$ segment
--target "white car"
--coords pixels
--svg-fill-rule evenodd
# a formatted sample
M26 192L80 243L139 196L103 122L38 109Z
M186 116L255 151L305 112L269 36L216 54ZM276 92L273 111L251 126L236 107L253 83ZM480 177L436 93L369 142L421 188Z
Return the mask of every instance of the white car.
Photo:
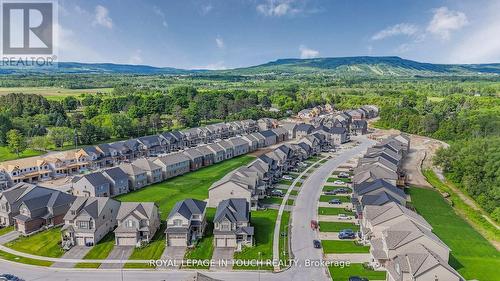
M337 180L332 183L335 185L345 185L345 182L343 181Z
M283 178L281 179L288 180L293 180L293 178L291 176L285 175L281 177Z
M346 215L347 214L338 214L338 219L341 220L349 220L353 219L351 217Z

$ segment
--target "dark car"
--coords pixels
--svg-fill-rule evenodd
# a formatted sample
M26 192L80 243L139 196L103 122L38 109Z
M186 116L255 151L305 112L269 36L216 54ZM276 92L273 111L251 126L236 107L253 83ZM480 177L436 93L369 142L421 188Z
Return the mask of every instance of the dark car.
M332 190L324 192L326 196L327 195L335 195L338 193L334 190Z
M273 190L272 189L271 194L272 196L276 196L280 197L284 196L283 192L280 190L275 190L277 189Z
M370 281L366 278L364 278L356 276L352 276L350 277L349 277L348 281Z
M327 203L332 204L338 205L343 203L341 201L340 199L332 199Z
M321 242L318 240L313 240L313 244L314 248L320 249L321 247Z
M347 193L351 190L344 188L339 188L333 191L336 191L334 192L341 193Z
M339 233L338 236L339 239L352 239L356 238L356 237L355 233Z
M14 275L10 274L0 274L0 281L24 281L24 279L22 279Z

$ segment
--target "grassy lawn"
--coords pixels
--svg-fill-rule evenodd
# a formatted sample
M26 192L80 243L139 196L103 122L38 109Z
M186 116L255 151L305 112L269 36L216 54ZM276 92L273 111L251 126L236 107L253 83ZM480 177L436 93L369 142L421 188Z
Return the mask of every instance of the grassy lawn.
M333 199L339 199L342 203L346 203L350 202L350 198L349 196L345 196L327 195L321 195L320 198L320 202L328 202Z
M321 232L339 232L344 229L351 229L354 231L359 231L359 226L352 223L346 222L328 222L320 221L319 223Z
M323 240L321 241L323 249L323 250L325 254L336 253L369 253L370 246L362 246L358 245L353 241L348 241L328 240Z
M17 256L0 250L0 258L5 260L22 263L25 264L40 266L45 266L50 267L53 263L54 262L39 260L28 258Z
M114 233L110 232L93 247L91 249L82 259L106 259L111 251L113 250L115 241ZM75 265L75 267L80 268L98 268L100 265L100 263L80 263Z
M334 281L348 281L349 277L353 276L357 276L371 280L386 280L386 271L376 271L364 268L363 264L351 264L342 268L333 266L328 268L331 276Z
M298 192L300 191L296 190L292 190L290 193L290 195L294 195L294 196L298 195Z
M339 180L337 181L342 181L346 183L350 183L353 181L349 178L341 178L335 177L331 177L329 178L328 178L327 182L333 182Z
M441 238L451 249L449 263L467 280L475 279L483 281L492 280L498 280L496 270L496 268L500 268L500 254L491 244L454 211L452 207L444 200L438 192L427 189L411 188L410 191L412 202L418 213L422 215L433 227L433 232Z
M214 208L207 208L206 215L207 221L207 225L202 239L197 243L196 247L192 249L188 249L183 259L202 260L207 260L211 259L214 250L213 243L213 220L215 215L216 209ZM197 265L189 268L204 268L208 269L208 266Z
M344 186L334 186L326 185L323 187L323 191L325 192L328 191L332 191L340 188L347 189L352 191L352 189L348 187Z
M41 95L50 100L54 100L58 101L68 96L73 96L77 97L82 94L94 94L99 92L102 93L110 93L114 88L102 88L80 89L71 89L56 87L2 87L0 90L0 95L5 95L11 93L15 93L36 94Z
M234 259L247 260L253 260L251 259L259 260L259 258L262 260L272 259L273 255L273 251L272 247L273 243L273 239L274 227L278 212L277 210L267 210L263 211L255 211L251 212L251 225L255 228L254 239L254 246L245 248L240 252L234 254ZM247 267L243 266L234 265L233 269L238 269L253 268L248 266ZM272 269L272 265L271 267L261 267L261 269ZM260 257L258 256L260 251Z
M135 248L128 260L155 260L160 259L162 254L164 251L166 244L164 231L166 226L164 222L157 231L154 236L150 243L146 247ZM129 268L138 268L147 267L145 268L151 267L147 264L130 264L126 263L124 267Z
M293 182L293 180L285 180L283 179L279 181L278 184L286 185L290 186Z
M218 180L231 171L256 159L250 156L241 156L239 157L224 161L178 177L170 179L161 183L155 184L133 192L115 198L120 201L127 202L155 202L159 207L162 220L166 218L176 202L188 198L192 198L202 200L208 198L208 189L212 183Z
M346 210L342 208L326 207L319 207L318 212L319 215L335 215L342 214L351 215L354 213L350 210Z
M301 187L302 186L302 182L297 182L295 185L295 187Z
M34 255L42 256L51 257L57 258L62 256L64 252L60 246L61 239L60 228L58 227L56 228L52 228L35 234L27 237L21 237L4 245L10 248L18 251Z
M6 227L0 228L0 236L1 236L10 232L14 230L14 226L8 226L10 227Z
M283 200L283 197L269 197L267 198L259 199L260 203L267 204L281 204ZM287 205L292 205L294 204L294 200L292 199L288 199L287 201Z
M0 162L5 161L13 160L23 158L41 155L45 153L46 152L29 149L28 149L19 154L19 158L16 153L12 153L9 149L9 148L4 146L0 146Z
M282 215L282 217L280 227L280 237L279 248L280 260L287 261L289 258L288 246L288 242L289 236L288 237L289 228L288 228L290 216L290 212L288 211L284 211ZM286 236L283 236L282 233L285 233L283 232L287 233Z

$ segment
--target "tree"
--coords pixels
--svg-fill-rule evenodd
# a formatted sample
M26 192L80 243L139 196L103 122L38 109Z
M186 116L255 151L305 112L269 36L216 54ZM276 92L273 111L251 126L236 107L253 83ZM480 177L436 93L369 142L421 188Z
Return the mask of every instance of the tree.
M67 96L62 100L62 104L65 110L69 111L74 110L76 110L77 106L78 106L79 102L75 97L71 96Z
M53 143L56 147L63 148L65 142L71 141L71 140L73 136L73 130L67 127L54 127L50 129L48 136Z
M7 138L7 143L9 148L13 153L14 151L19 158L20 153L24 151L27 147L26 141L24 137L21 132L15 129L13 129L8 131L6 136Z
M50 144L50 141L47 136L35 136L30 139L29 144L30 147L35 150L46 151L48 148Z

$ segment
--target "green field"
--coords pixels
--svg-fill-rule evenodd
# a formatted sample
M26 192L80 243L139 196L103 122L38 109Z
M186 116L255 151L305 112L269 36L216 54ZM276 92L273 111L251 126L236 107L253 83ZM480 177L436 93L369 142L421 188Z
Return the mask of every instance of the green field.
M350 210L347 210L342 208L328 207L319 207L318 210L318 214L321 215L335 215L342 214L351 215L354 213Z
M264 211L253 211L251 214L251 224L254 228L254 241L255 245L252 247L246 247L240 252L234 254L234 259L247 260L267 260L267 259L271 260L273 256L273 251L272 247L275 222L277 217L278 211L269 209ZM234 265L233 269L245 269L249 267ZM272 269L272 267L260 267L260 269ZM251 268L255 269L257 268L250 267Z
M500 254L493 246L464 220L454 212L453 208L443 199L439 193L433 190L416 188L411 188L410 193L413 205L416 209L433 227L433 232L441 238L451 249L449 263L467 280L475 279L483 281L490 281L499 280L498 276L496 272L496 268L500 268Z
M325 254L336 253L369 253L370 247L368 246L362 246L358 245L353 241L349 241L327 240L322 240L321 243L322 243L323 251Z
M224 161L178 177L167 180L161 183L155 184L133 192L116 197L117 200L125 202L154 202L158 205L162 219L166 218L176 202L188 198L192 198L202 200L208 198L208 189L212 183L218 180L231 171L239 167L252 161L254 158L250 156L241 156L228 160Z
M359 226L349 222L328 222L320 221L319 223L321 232L339 232L342 230L346 229L350 229L354 231L359 231Z
M356 276L369 279L370 280L386 280L386 271L376 271L364 268L362 264L351 264L342 268L333 266L329 267L329 271L333 281L348 281L349 277Z
M98 92L103 93L109 93L114 89L110 88L105 88L83 89L73 89L50 87L0 87L0 95L5 95L11 93L15 93L34 94L41 95L50 100L60 100L67 96L78 96L82 94L94 94Z
M111 251L112 251L114 247L115 241L114 233L110 232L104 237L93 247L91 249L82 259L106 259ZM80 263L75 265L75 267L80 268L98 268L100 265L100 263Z
M25 237L22 236L15 240L5 244L5 246L18 251L34 255L58 258L62 256L64 252L60 246L61 238L60 227L56 227L58 228L53 228Z
M215 216L216 208L207 208L206 215L207 224L202 238L193 249L188 249L185 255L184 259L201 260L207 260L211 259L214 250L213 243L213 220ZM198 265L191 267L194 268L208 268L208 266Z
M333 199L339 199L342 203L346 203L350 202L350 198L349 196L345 196L327 195L321 195L320 198L320 202L328 202Z
M17 159L24 158L41 155L45 153L45 152L29 149L26 150L21 153L20 152L19 158L16 153L12 153L9 149L9 148L4 146L0 146L0 162L5 161L13 160Z

